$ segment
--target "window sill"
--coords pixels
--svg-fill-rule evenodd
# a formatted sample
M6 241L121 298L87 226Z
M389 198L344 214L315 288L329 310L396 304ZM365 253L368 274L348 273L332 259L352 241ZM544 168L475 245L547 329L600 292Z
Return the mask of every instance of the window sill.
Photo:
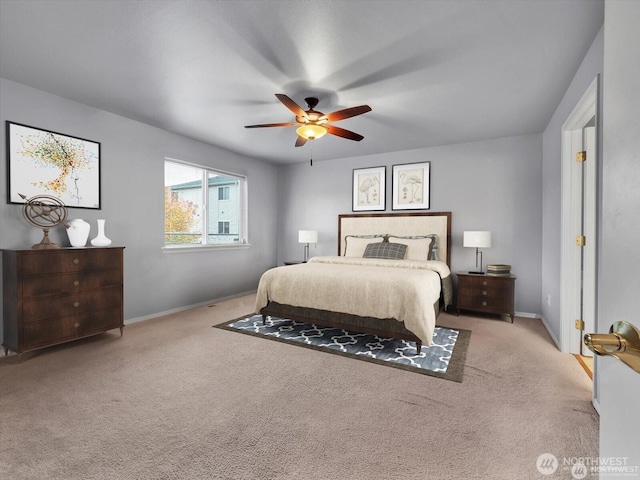
M166 254L181 253L191 253L207 251L235 250L242 249L249 249L251 246L251 244L222 244L218 245L203 245L175 246L167 247L169 246L162 247L162 251Z

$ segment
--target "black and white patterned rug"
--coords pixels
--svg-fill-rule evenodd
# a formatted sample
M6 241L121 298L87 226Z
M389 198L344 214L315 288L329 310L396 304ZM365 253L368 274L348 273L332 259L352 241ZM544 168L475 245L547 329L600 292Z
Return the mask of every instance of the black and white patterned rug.
M471 331L462 329L453 329L437 326L434 331L432 345L428 347L423 346L419 355L416 350L415 342L377 336L370 334L356 333L336 328L323 327L292 320L268 316L264 326L261 315L249 315L214 327L225 329L346 356L460 382L462 381L465 359Z

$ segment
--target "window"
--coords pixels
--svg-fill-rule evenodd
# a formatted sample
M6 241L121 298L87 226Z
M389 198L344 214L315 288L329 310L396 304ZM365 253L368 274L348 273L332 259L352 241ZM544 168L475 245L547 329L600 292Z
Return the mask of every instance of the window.
M246 244L246 216L245 209L246 181L245 177L204 167L166 159L165 164L165 241L165 247L216 245L231 245Z

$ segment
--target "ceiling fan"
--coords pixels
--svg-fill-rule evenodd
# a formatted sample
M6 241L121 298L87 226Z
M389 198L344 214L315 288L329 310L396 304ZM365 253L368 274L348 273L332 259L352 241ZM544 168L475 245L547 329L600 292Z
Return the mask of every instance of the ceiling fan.
M250 125L245 126L245 128L256 128L297 126L296 132L298 136L295 146L299 147L305 144L309 140L314 140L321 137L327 133L351 140L359 141L365 137L356 133L333 125L329 125L330 122L335 122L366 113L372 110L368 105L363 105L340 110L327 114L314 110L320 100L314 97L309 97L305 98L308 108L306 111L289 97L283 94L274 94L286 107L296 115L296 122Z

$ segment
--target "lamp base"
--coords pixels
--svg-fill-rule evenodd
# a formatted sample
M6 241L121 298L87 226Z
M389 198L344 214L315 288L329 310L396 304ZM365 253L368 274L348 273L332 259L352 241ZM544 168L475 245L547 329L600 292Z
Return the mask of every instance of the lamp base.
M467 273L472 274L478 274L482 275L485 273L482 271L470 271Z

